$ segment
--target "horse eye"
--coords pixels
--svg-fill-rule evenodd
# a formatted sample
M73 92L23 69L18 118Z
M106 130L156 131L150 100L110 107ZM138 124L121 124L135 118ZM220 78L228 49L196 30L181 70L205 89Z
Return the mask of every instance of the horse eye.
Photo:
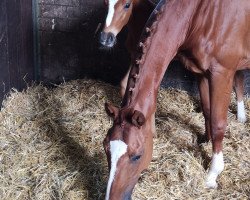
M141 157L141 155L136 155L132 157L131 160L135 162L136 161L138 161Z
M129 8L131 4L132 3L126 3L124 7L125 9L129 9Z

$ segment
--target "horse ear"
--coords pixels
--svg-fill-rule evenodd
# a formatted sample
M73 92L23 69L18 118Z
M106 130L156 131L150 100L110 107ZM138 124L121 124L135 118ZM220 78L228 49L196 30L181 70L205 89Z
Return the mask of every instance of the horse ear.
M133 125L137 126L138 128L142 126L145 122L146 121L144 116L143 113L142 113L139 111L135 110L132 116L132 119L131 120Z
M118 116L119 112L119 108L116 107L108 103L105 103L105 107L106 113L109 115L107 116L114 118L112 119L116 119Z

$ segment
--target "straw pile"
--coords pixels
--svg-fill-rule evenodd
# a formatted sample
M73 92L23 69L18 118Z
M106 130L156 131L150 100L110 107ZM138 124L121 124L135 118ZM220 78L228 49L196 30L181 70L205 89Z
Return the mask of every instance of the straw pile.
M91 200L104 199L107 176L107 164L102 145L102 141L113 121L107 117L103 106L105 101L114 102L117 106L121 100L118 94L118 89L112 86L101 82L88 80L78 80L59 85L53 89L47 89L41 85L33 86L22 92L13 91L4 102L0 117L0 200L25 200L23 199L48 200L56 199L71 200ZM219 188L215 190L204 189L204 179L211 155L211 144L197 145L197 137L204 133L204 122L199 106L199 101L185 92L171 89L173 90L161 90L158 97L158 107L156 119L157 131L157 136L154 140L154 148L153 159L148 170L143 173L136 187L133 196L135 200L199 199L248 199L250 190L250 126L249 121L244 125L237 122L235 118L235 100L231 104L229 112L229 124L224 144L225 169L219 179ZM247 115L250 119L250 100L246 100L247 104Z

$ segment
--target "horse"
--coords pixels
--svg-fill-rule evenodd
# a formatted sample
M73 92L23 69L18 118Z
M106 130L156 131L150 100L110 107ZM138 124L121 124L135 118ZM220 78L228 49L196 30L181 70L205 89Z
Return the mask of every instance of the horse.
M140 47L137 51L136 58L133 60L124 97L120 109L108 103L104 104L108 115L113 118L113 124L103 142L108 161L110 172L105 200L129 200L142 170L147 168L152 158L153 140L153 134L152 119L156 110L156 100L161 81L170 62L178 54L186 68L197 75L201 102L205 123L205 136L212 141L212 149L213 153L210 167L205 182L207 188L217 188L217 178L224 168L224 162L222 148L222 143L227 123L227 114L235 73L239 70L250 69L250 0L219 0L194 0L190 1L182 0L161 0L150 18L155 20L149 20L141 38Z
M160 0L133 0L129 1L117 0L105 0L105 3L108 7L108 12L104 28L100 34L99 43L108 48L112 48L116 43L116 38L117 34L121 31L124 26L128 25L128 34L126 42L126 46L131 56L131 60L135 60L135 56L136 48L138 43L143 29L147 21L147 20L159 1ZM246 120L245 108L243 98L244 100L244 75L241 71L237 71L234 81L234 89L236 94L237 100L237 117L238 121L244 123ZM128 77L131 66L130 64L129 70L121 81L120 86L120 93L123 97L125 92Z

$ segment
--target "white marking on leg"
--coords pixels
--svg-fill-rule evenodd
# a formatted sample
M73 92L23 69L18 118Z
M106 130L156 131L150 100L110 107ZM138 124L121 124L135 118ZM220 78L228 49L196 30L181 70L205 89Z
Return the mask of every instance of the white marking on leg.
M217 154L216 153L214 154L213 155L211 164L210 169L207 176L206 183L206 187L211 188L217 188L218 184L217 186L216 180L219 174L223 171L224 167L223 153L221 152Z
M239 122L244 123L246 122L246 116L244 102L242 101L238 102L237 103L237 118Z
M111 23L114 15L114 12L115 8L114 8L116 4L118 1L119 0L109 0L109 5L108 14L106 20L106 25L107 27L110 26Z
M107 187L105 200L109 200L110 192L112 184L114 180L117 166L117 164L119 160L127 151L127 146L123 141L119 140L114 140L116 141L111 141L110 143L111 161L111 168L110 172L109 179Z

